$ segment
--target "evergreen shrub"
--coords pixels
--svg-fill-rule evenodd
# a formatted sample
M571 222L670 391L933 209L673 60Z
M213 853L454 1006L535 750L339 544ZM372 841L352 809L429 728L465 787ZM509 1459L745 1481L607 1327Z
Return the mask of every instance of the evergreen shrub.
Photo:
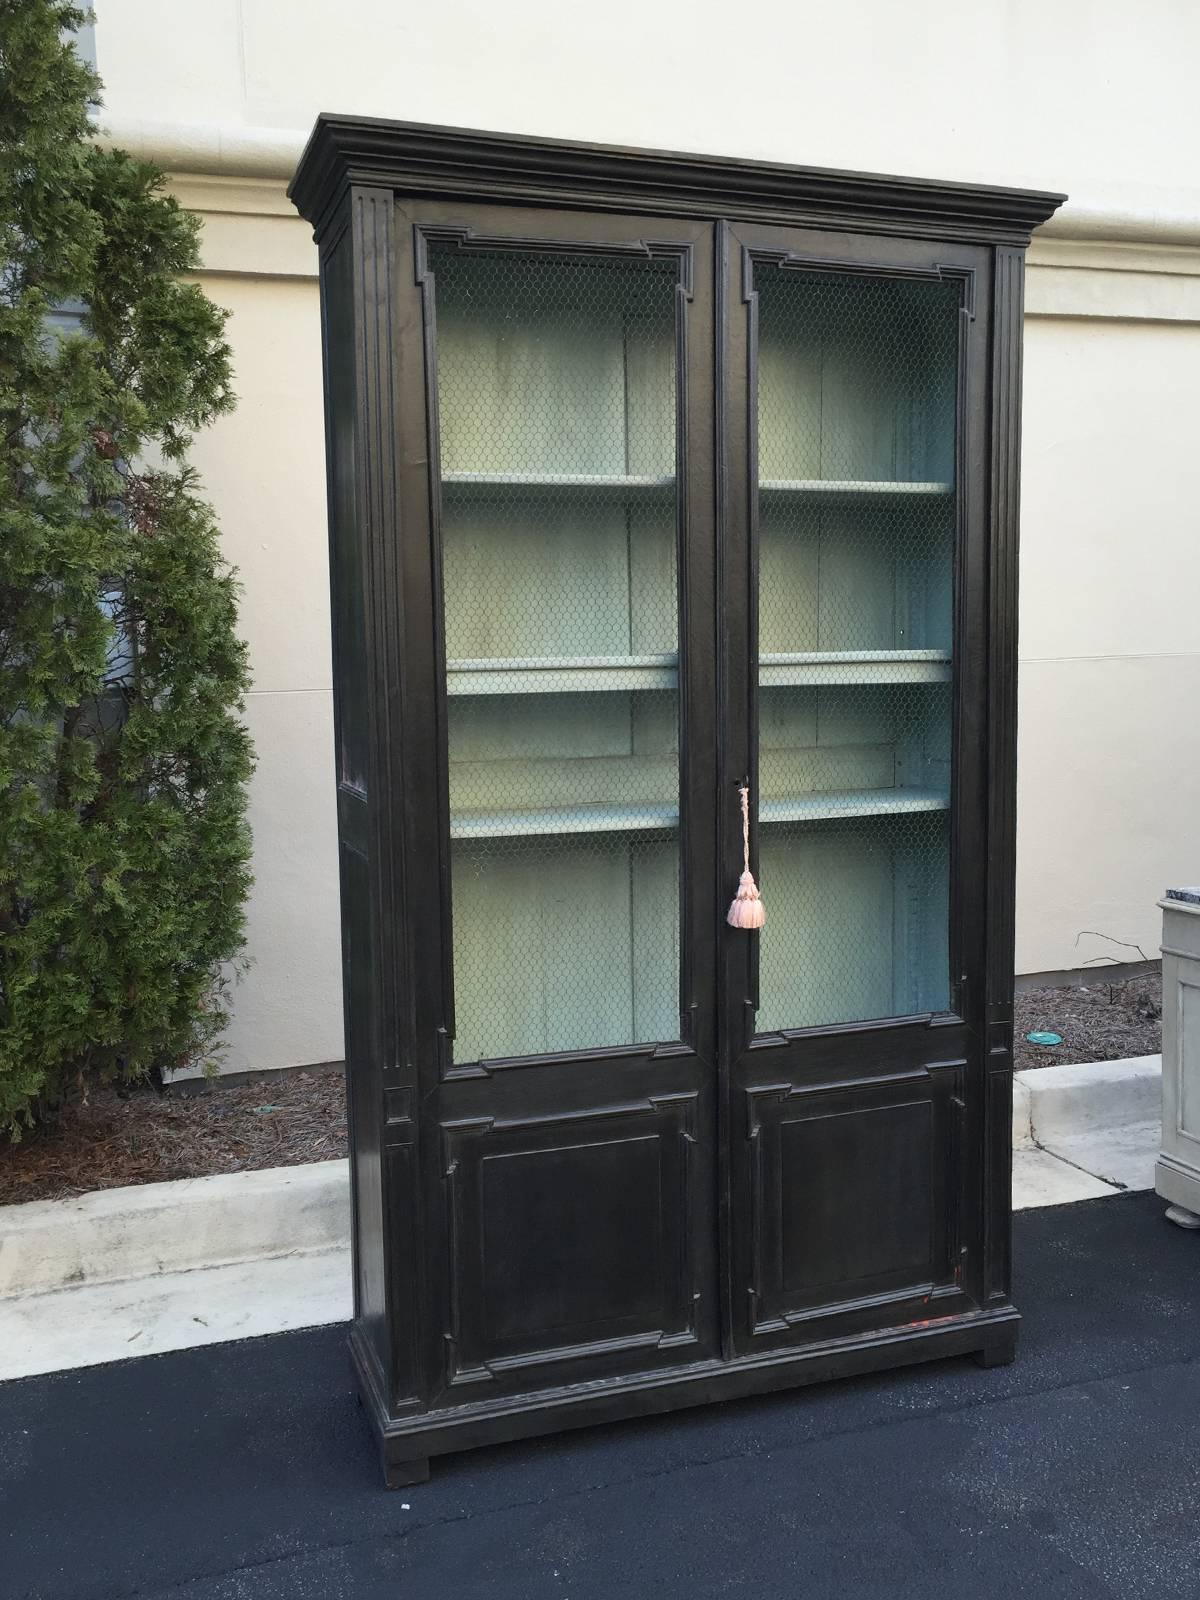
M221 558L215 519L186 460L191 435L234 404L224 315L187 276L198 265L198 222L168 195L156 167L95 143L91 114L100 98L100 82L70 44L84 14L59 0L0 0L0 1130L14 1136L93 1078L133 1080L163 1067L211 1059L226 1018L227 983L242 954L250 851L245 799L253 752L241 715L248 679L246 649L236 633L236 576Z

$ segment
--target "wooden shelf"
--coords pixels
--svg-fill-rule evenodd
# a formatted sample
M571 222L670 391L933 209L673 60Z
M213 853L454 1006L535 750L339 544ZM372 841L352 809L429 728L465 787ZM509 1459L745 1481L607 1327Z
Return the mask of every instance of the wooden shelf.
M759 655L759 684L764 687L817 685L863 685L946 682L952 677L950 652L937 650L765 653Z
M511 837L563 836L616 832L670 831L679 825L679 810L674 804L616 805L600 804L500 811L466 810L452 815L450 834L455 841ZM760 803L758 814L759 825L942 811L948 809L949 796L937 790L889 789L825 792Z
M674 489L676 481L674 474L551 473L507 471L452 471L441 474L442 489L460 492L586 490L617 495L648 491L662 492ZM951 482L902 480L760 479L759 488L762 493L851 496L879 495L936 497L949 495L953 489Z
M675 688L677 681L677 658L674 652L636 656L454 659L447 664L447 692L450 696L611 692Z
M441 479L443 489L457 492L484 493L507 491L516 493L567 490L585 490L618 496L645 491L663 492L673 490L676 481L673 475L456 471L443 473Z
M947 482L866 480L760 479L759 492L776 494L834 495L843 496L885 495L900 496L945 496L952 492L953 485Z
M453 659L447 665L447 692L450 696L614 692L675 688L677 681L677 657L673 652L638 656ZM933 650L898 651L767 653L759 657L759 681L762 687L860 685L947 682L953 674L949 652Z
M898 788L818 792L809 795L759 802L758 817L760 825L942 811L949 808L949 796L944 791Z
M499 812L461 811L452 815L450 834L453 840L668 830L678 827L679 815L678 806L669 804L622 805L597 804Z

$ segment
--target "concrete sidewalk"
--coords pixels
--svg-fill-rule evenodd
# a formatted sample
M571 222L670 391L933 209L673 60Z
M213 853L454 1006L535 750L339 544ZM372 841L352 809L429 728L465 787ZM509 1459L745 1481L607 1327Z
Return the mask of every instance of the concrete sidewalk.
M7 1600L583 1600L703 1600L714 1596L785 1600L1195 1600L1200 1555L1200 1237L1170 1226L1153 1196L1131 1195L1020 1214L1015 1221L1016 1298L1026 1318L1016 1364L989 1372L958 1361L450 1458L437 1464L430 1484L388 1494L352 1393L341 1327L224 1345L0 1385L0 1591Z
M1159 1055L1085 1064L1073 1064L1024 1071L1015 1075L1013 1093L1013 1209L1093 1198L1126 1190L1150 1189L1154 1184L1154 1167L1161 1140L1162 1067Z

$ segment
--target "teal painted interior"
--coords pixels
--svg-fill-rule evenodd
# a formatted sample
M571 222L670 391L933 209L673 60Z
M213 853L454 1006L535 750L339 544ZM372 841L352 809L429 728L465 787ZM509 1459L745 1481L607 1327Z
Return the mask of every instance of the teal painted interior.
M669 1040L679 1034L679 812L675 464L675 269L668 264L438 250L433 255L436 301L450 793L456 1061Z
M679 780L675 526L675 283L669 264L460 251L434 249L450 783L456 1061L670 1040L679 1030ZM948 1004L948 903L957 288L944 284L758 267L760 504L759 878L768 914L760 946L760 1032L942 1009Z
M509 839L484 847L461 841L451 844L457 1025L454 1056L459 1060L577 1049L676 1037L679 1011L678 846L674 837L646 832Z
M943 283L794 270L756 266L759 339L758 441L759 459L759 882L768 914L760 945L758 1030L767 1032L944 1009L948 1004L949 833L955 427L959 291Z

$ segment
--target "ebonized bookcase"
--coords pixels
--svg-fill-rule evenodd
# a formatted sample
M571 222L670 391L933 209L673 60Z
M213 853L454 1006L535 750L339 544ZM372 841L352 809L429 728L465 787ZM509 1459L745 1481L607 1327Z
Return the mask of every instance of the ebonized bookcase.
M1023 250L1061 196L322 116L290 191L319 240L326 397L338 804L355 1249L354 1364L391 1484L417 1481L438 1452L958 1353L1010 1360L1019 1322L1009 1297L1017 493ZM768 916L760 933L725 925L742 862L741 785L750 788L751 853Z

